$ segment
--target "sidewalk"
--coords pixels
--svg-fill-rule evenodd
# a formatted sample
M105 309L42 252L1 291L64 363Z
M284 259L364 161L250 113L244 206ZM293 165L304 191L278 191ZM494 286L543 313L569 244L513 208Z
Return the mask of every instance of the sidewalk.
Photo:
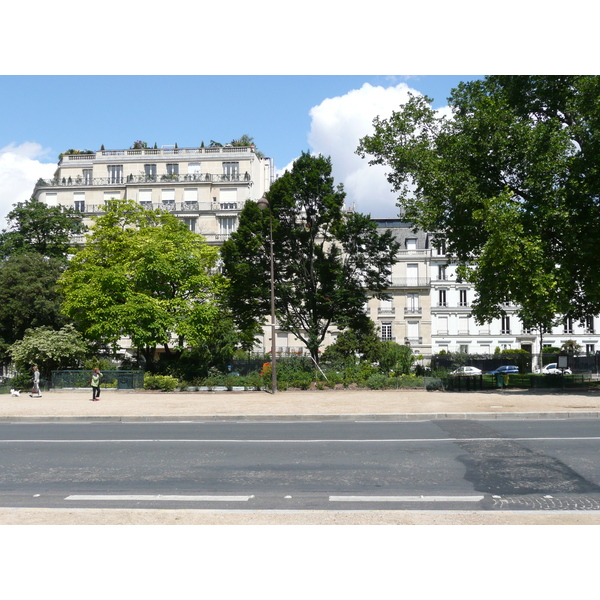
M477 392L451 392L416 390L354 390L286 391L273 394L261 391L185 392L166 392L137 390L102 390L100 402L91 402L91 390L55 390L44 392L42 398L30 398L27 393L15 398L7 394L0 395L0 420L28 419L146 419L194 418L213 419L263 419L352 418L356 416L383 419L475 418L506 418L516 416L538 418L600 417L600 394L592 392L572 393L556 391L505 390Z

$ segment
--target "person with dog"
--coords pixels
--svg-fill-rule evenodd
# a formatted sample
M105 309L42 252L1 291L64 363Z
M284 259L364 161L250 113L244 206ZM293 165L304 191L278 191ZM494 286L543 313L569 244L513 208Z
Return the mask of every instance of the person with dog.
M33 383L32 392L30 393L30 397L41 397L40 388L40 373L38 368L35 364L33 367ZM38 394L35 396L32 394Z
M100 371L98 367L95 367L93 371L90 383L92 388L92 401L99 401L100 393L100 382L102 377L102 373Z

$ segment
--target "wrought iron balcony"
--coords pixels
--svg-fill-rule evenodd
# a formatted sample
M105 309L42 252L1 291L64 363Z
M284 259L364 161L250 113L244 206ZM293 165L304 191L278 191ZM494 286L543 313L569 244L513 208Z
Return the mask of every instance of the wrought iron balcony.
M47 179L40 178L36 184L36 188L77 187L110 187L134 184L156 184L191 183L201 184L222 183L246 183L251 186L251 180L250 173L239 174L183 174L171 175L167 174L157 175L135 175L104 177L86 177L82 176Z
M246 201L226 202L201 202L195 201L179 202L169 201L154 203L142 201L140 205L149 210L161 210L176 213L193 213L205 212L218 213L225 212L236 213L242 210ZM106 204L86 204L83 206L75 206L76 210L87 215L93 215L105 212Z

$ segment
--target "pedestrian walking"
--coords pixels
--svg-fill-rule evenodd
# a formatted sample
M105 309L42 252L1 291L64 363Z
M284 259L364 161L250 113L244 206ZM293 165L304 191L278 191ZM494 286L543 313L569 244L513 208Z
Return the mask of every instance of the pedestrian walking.
M32 392L30 393L30 397L41 397L40 388L40 373L38 367L34 365L33 368L33 383ZM33 395L36 394L36 396Z
M100 385L102 374L97 366L93 371L90 383L92 388L92 401L99 401L100 393Z

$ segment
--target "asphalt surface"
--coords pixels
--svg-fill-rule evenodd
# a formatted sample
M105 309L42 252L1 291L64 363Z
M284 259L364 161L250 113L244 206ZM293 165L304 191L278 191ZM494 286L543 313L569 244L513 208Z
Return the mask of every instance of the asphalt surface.
M6 394L0 395L0 420L6 422L31 422L115 420L119 421L212 420L237 420L278 421L343 419L380 420L477 419L600 419L600 395L593 393L573 393L529 391L450 392L415 390L384 390L285 391L274 395L266 392L160 392L103 390L99 402L92 402L90 390L59 390L43 393L42 398L30 398L26 393L17 398ZM42 509L0 508L0 524L327 524L600 524L600 511L495 511L491 513L476 511L404 511L392 510L370 511L247 511L104 509Z

